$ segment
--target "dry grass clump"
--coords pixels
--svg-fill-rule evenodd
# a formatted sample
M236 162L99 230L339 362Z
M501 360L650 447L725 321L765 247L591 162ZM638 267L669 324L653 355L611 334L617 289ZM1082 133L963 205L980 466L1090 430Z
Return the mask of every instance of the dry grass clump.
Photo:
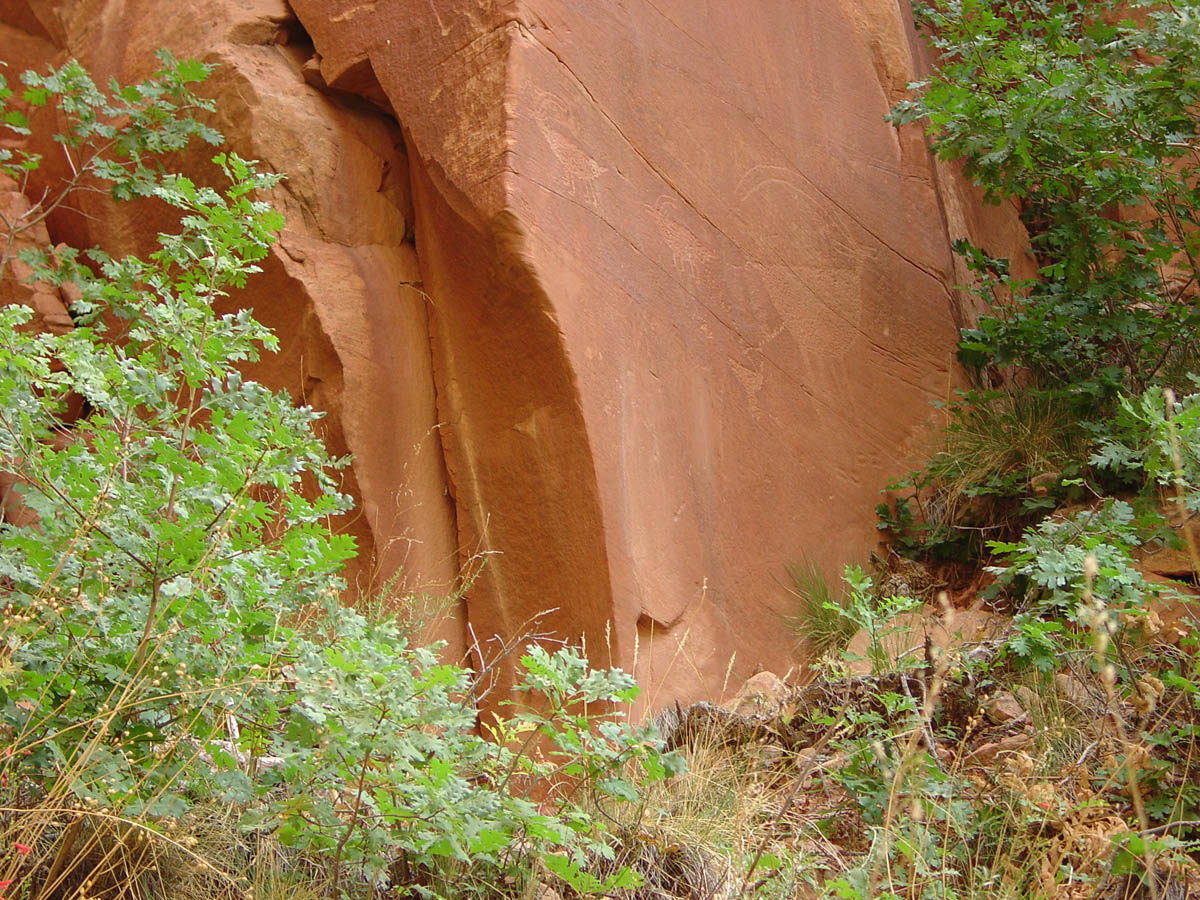
M100 810L65 806L58 809L41 803L28 809L4 809L3 842L12 849L0 883L7 887L4 896L44 900L143 900L150 897L183 900L314 900L331 896L322 868L281 847L271 838L241 830L231 808L198 807L179 818L131 820Z
M838 651L848 643L857 629L854 621L844 614L848 599L843 586L834 587L814 560L806 557L786 567L789 583L784 586L794 601L794 609L788 617L788 623L811 658L820 658L828 653Z
M807 786L810 757L792 755L770 741L731 743L717 726L707 730L690 731L684 753L688 762L686 771L672 779L652 785L638 806L613 814L620 845L615 864L631 866L644 883L627 896L643 900L662 898L731 898L752 893L762 896L787 896L813 876L808 872L808 828L794 800L798 778ZM758 856L750 884L745 875Z
M985 556L985 540L1010 540L1037 517L1042 507L1051 508L1078 495L1079 487L1066 488L1063 483L1080 475L1090 454L1093 439L1078 410L1053 393L1038 391L977 391L948 407L947 421L927 450L925 467L893 485L905 491L893 511L880 507L883 520L909 554L933 551L939 558L965 561Z
M958 408L951 423L940 436L942 442L933 455L932 469L937 472L939 491L943 494L948 519L953 521L958 506L980 486L1015 485L1023 479L1027 488L1036 490L1041 483L1038 478L1060 474L1064 467L1084 458L1091 440L1079 421L1078 414L1052 395L1034 391L989 393L986 400Z

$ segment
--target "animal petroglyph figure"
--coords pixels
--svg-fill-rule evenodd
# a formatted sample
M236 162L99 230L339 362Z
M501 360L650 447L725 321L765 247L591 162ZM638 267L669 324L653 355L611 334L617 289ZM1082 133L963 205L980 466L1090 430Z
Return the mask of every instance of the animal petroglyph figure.
M540 92L532 108L532 115L558 164L554 176L565 195L594 210L599 211L600 201L598 183L601 176L608 172L609 168L601 165L581 147L575 135L569 107L560 97L548 92Z
M661 194L652 206L647 204L644 209L649 219L654 222L656 230L670 250L672 267L680 274L691 281L698 280L707 266L715 261L715 253L683 223L684 211L683 205L675 198Z

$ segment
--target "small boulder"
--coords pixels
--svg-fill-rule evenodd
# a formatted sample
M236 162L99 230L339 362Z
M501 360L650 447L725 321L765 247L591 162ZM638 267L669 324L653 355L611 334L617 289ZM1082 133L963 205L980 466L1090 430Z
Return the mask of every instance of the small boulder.
M1018 720L1026 715L1025 710L1013 694L1007 691L1001 691L991 697L984 705L984 712L989 722L995 725L1003 725Z
M772 672L764 671L749 678L730 701L724 704L724 708L738 715L772 717L779 715L791 692L787 684Z
M990 766L997 761L1022 751L1031 746L1033 742L1033 736L1027 730L981 745L970 752L970 762L985 767Z

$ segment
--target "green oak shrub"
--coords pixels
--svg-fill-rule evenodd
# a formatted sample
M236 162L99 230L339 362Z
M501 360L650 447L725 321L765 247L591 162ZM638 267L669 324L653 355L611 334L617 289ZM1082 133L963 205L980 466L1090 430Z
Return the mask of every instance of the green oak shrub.
M533 698L487 740L480 732L473 673L441 659L440 646L412 647L393 617L342 608L340 570L355 548L330 522L352 506L336 478L346 459L332 459L313 430L320 414L243 376L238 369L279 343L248 309L218 313L216 305L257 273L283 221L264 198L281 179L228 152L215 156L214 189L163 169L162 154L220 136L191 116L212 106L191 91L210 67L162 55L160 70L140 84L100 89L74 61L43 75L24 73L20 98L4 83L2 124L19 138L28 134L27 108L53 104L65 126L55 137L75 173L19 218L2 221L5 263L17 239L80 189L106 189L117 200L138 196L176 209L180 225L143 258L66 247L22 256L44 283L74 285L73 329L61 334L31 332L25 306L0 307L0 465L17 479L4 502L22 514L0 525L0 846L25 849L0 856L0 880L34 898L61 894L173 896L201 878L215 896L242 896L253 859L214 865L182 838L197 816L216 810L243 841L283 848L296 867L320 873L329 897L374 896L387 887L429 897L519 894L537 869L561 877L584 894L636 883L627 868L594 878L588 867L614 855L602 812L606 804L637 802L641 782L666 778L680 767L651 729L630 727L615 710L637 694L632 678L617 670L595 671L574 649L527 648L517 689ZM0 166L22 186L38 170L39 158L17 145L0 152ZM522 794L537 789L552 798L542 804Z
M1009 540L1050 508L1125 485L1117 471L1089 465L1092 446L1107 435L1120 397L1167 385L1182 389L1200 351L1200 113L1200 5L1193 0L1174 3L1038 0L938 0L916 5L917 21L936 55L937 67L888 117L895 124L923 123L937 156L958 161L991 202L1015 202L1029 234L1036 278L1015 279L1007 260L996 259L963 239L954 245L973 273L971 288L986 302L987 312L961 332L958 359L976 375L976 388L950 406L946 448L902 483L926 515L893 505L881 510L881 524L910 552L964 557L981 550L987 539Z

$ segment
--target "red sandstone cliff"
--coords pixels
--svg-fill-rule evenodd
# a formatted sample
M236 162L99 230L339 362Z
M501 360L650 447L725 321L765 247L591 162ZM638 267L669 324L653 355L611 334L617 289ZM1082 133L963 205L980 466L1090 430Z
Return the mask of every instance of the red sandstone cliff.
M972 314L948 245L967 234L998 255L1020 255L1022 233L1010 208L986 208L950 169L931 162L920 130L894 130L881 119L920 66L906 0L791 0L714 4L692 0L293 0L0 0L0 54L15 70L76 56L100 78L135 79L151 70L156 47L222 64L209 89L219 98L218 124L235 150L289 176L275 199L289 223L264 275L239 299L279 332L285 349L254 373L329 412L324 424L334 451L355 454L348 486L362 501L350 528L364 553L354 576L363 589L401 572L401 585L445 591L474 553L492 552L447 635L457 642L513 634L536 612L557 608L542 625L587 640L594 660L634 666L655 703L715 693L735 652L734 676L762 667L785 670L792 650L781 567L804 552L831 566L866 555L879 487L902 470L931 409L959 378L952 368L955 327ZM130 249L170 224L150 211L88 201L89 219L65 213L50 220L49 240Z

